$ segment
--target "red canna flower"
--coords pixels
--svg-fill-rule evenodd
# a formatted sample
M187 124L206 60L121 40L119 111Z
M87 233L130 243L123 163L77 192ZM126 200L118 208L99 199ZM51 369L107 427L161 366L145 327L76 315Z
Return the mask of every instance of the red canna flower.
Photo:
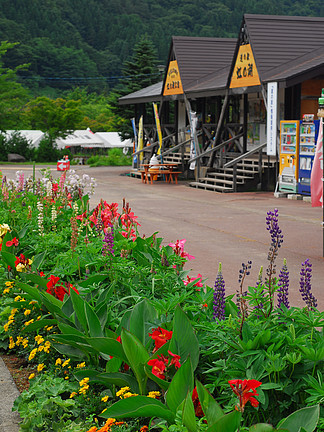
M203 417L204 415L204 413L201 406L198 395L196 387L195 387L192 393L192 401L194 406L195 414L198 417Z
M7 241L6 244L7 247L10 247L14 245L14 246L18 246L19 245L19 241L15 236L11 241Z
M239 406L234 407L243 413L245 405L249 400L253 407L258 407L259 403L254 396L259 396L255 389L260 386L262 383L256 380L240 380L236 379L228 381L233 391L239 398Z
M153 351L154 352L156 351L162 346L169 340L172 338L172 331L169 331L160 327L156 328L158 329L154 329L152 333L149 333L149 336L153 339L155 343L155 347Z
M152 374L153 374L159 378L161 379L165 379L164 370L165 372L166 366L166 365L164 361L157 359L153 359L149 361L148 361L147 365L152 366Z
M168 350L168 354L172 357L170 364L170 365L174 365L176 369L180 368L181 367L180 360L180 356L172 353L172 352Z

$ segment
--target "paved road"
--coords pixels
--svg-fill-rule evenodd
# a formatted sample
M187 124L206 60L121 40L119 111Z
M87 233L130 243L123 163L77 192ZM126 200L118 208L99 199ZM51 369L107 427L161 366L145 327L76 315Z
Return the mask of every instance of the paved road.
M91 199L91 204L95 205L102 198L110 202L122 203L123 198L127 199L141 224L140 233L148 236L157 231L166 244L179 239L186 239L186 251L197 258L186 264L186 269L192 269L191 275L202 274L210 287L214 284L219 262L222 262L227 294L235 293L238 286L238 273L242 263L252 259L252 270L246 285L254 285L261 266L268 267L267 256L271 238L265 227L265 219L267 211L279 208L279 223L284 235L284 241L277 260L277 268L280 269L284 258L286 258L290 274L290 302L296 306L303 306L299 291L299 274L302 262L309 258L313 266L312 286L321 310L324 310L324 297L323 293L324 277L323 239L321 224L322 218L322 208L312 208L309 202L274 198L273 193L258 192L252 193L221 194L187 187L187 182L181 182L177 185L160 182L152 184L142 184L140 180L126 175L130 169L123 167L103 167L93 168L77 166L76 170L78 174L86 173L97 179L96 193ZM0 167L4 174L14 175L15 167ZM53 176L59 175L54 168ZM31 167L22 169L30 172Z

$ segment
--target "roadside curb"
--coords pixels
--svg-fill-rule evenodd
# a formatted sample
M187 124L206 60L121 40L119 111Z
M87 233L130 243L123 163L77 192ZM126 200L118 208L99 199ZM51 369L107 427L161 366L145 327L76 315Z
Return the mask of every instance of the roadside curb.
M1 391L0 406L0 432L19 432L19 426L20 418L18 412L12 412L12 407L15 400L20 394L9 371L6 366L1 357L0 358L0 387Z

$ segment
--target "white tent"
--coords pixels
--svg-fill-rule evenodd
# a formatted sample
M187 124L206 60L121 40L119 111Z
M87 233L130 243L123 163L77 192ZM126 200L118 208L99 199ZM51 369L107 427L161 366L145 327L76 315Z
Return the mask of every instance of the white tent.
M133 144L132 140L128 140L122 141L118 133L119 132L98 132L94 134L98 136L105 142L105 147L108 148L132 148Z
M38 148L40 142L44 136L43 132L39 130L7 130L6 133L6 137L9 138L15 133L19 133L22 137L26 138L29 142L32 148Z
M83 148L105 148L106 146L104 141L100 137L89 130L76 130L65 138L59 138L56 140L56 144L59 149L63 149L66 148L79 146Z

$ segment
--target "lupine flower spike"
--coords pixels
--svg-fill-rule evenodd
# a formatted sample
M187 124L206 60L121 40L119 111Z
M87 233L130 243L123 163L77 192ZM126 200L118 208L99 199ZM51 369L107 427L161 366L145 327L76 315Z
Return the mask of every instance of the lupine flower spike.
M213 314L213 318L214 320L218 320L220 321L225 319L225 282L222 273L222 265L220 262L217 276L215 281L214 288Z
M311 292L311 285L312 269L312 265L309 261L309 259L307 259L302 263L302 267L300 273L301 278L300 279L300 292L302 296L302 298L305 302L307 306L308 310L309 310L313 309L317 307L317 300Z
M277 297L278 303L277 307L280 308L282 304L288 309L289 307L288 293L289 283L289 271L288 271L286 259L284 259L283 266L279 274L278 286Z

